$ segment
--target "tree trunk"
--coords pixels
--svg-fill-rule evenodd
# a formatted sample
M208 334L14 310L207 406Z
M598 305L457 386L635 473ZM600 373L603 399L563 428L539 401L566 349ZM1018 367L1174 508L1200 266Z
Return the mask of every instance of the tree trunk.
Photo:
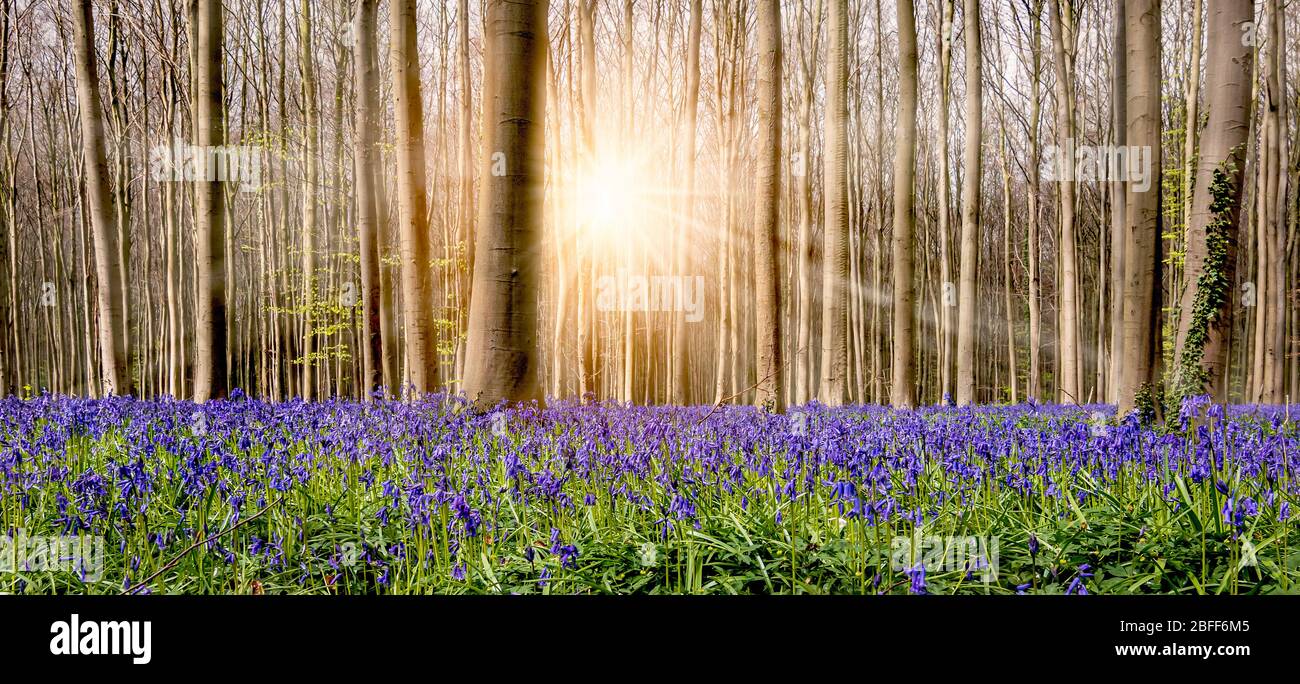
M981 32L978 0L965 0L964 16L966 79L964 168L958 323L957 355L956 404L965 406L973 403L975 386L976 280L980 224L982 138L982 79Z
M1111 364L1109 400L1117 403L1123 379L1124 345L1124 304L1127 234L1127 185L1122 179L1111 179L1110 188L1112 213L1110 222L1111 252ZM1112 84L1112 143L1117 149L1127 145L1127 90L1126 31L1127 27L1126 0L1115 0L1114 66L1114 74Z
M1185 289L1181 296L1176 358L1175 399L1210 391L1218 402L1227 402L1225 375L1228 341L1232 327L1232 289L1235 279L1237 233L1245 175L1245 150L1251 114L1251 83L1253 48L1240 39L1245 26L1254 20L1252 0L1215 0L1210 9L1206 81L1208 124L1200 143L1192 208L1187 229L1184 274Z
M298 20L305 125L304 132L302 247L301 260L302 276L303 340L301 397L311 401L316 390L315 369L317 364L313 315L316 304L315 261L315 238L318 220L317 189L319 182L318 156L319 114L312 33L312 0L302 0Z
M805 43L799 56L803 81L798 119L799 124L797 193L799 204L797 275L799 295L796 336L793 402L798 405L806 404L813 396L813 370L811 361L813 288L812 260L814 253L812 238L813 207L812 178L809 169L811 158L811 118L815 95L814 85L821 7L821 0L813 0L816 4L812 26L806 32L810 37Z
M1136 183L1128 186L1124 340L1124 360L1123 381L1119 396L1119 415L1124 416L1135 410L1148 410L1154 398L1155 341L1159 319L1152 316L1158 300L1155 275L1161 226L1160 204L1161 150L1160 12L1158 0L1136 0L1128 5L1129 26L1126 33L1128 78L1127 133L1130 149L1140 149L1151 157L1150 181L1143 192Z
M459 190L458 237L464 251L464 276L459 276L461 283L457 308L457 348L462 352L457 356L461 363L456 369L456 377L463 377L464 347L460 336L464 334L468 324L469 295L472 288L475 216L473 162L472 155L473 137L473 84L470 70L469 9L468 0L460 0L458 16L458 69L461 91L461 104L459 116L458 186Z
M918 75L918 61L914 6L913 0L897 0L897 19L899 47L899 94L895 144L894 175L893 264L893 346L891 404L896 408L912 408L915 404L914 330L915 326L913 270L914 185Z
M849 283L849 248L847 196L848 48L848 0L828 0L828 62L826 78L825 141L825 216L821 376L820 399L823 404L834 406L842 404L847 399L847 295Z
M195 190L198 304L197 309L198 328L195 350L196 361L194 391L196 401L203 402L213 399L223 399L228 395L227 352L227 275L225 229L225 190L218 178L205 177L196 182ZM208 152L225 145L222 71L224 32L223 6L221 0L194 0L196 4L195 92L195 124L196 142L201 151Z
M1077 286L1077 267L1075 225L1075 181L1058 178L1058 205L1060 232L1060 275L1058 287L1060 293L1059 330L1058 334L1059 398L1073 402L1080 402L1079 373L1079 348ZM1067 0L1049 0L1052 4L1049 10L1054 58L1058 162L1073 166L1074 161L1067 151L1074 149L1074 116L1072 60L1069 51L1072 47L1072 36L1068 31L1071 20L1072 4Z
M117 232L113 219L113 201L107 167L102 105L100 100L97 58L94 47L94 28L93 5L92 0L79 0L73 12L76 48L77 94L79 105L87 203L93 227L99 322L100 364L104 395L132 394L132 380L128 372L125 326L126 315L123 291L124 278Z
M756 151L754 238L757 293L756 331L758 335L757 404L775 411L783 411L785 399L782 353L785 342L781 314L781 276L779 258L781 245L780 222L780 195L782 144L782 86L783 82L781 8L778 0L760 0L757 6L758 16L757 39L758 62L757 95L758 123Z
M505 174L485 177L468 331L465 386L467 396L484 408L502 401L519 402L540 399L536 356L538 291L544 197L544 149L546 102L547 3L540 0L515 1L490 0L488 4L487 49L492 52L490 82L494 87L484 121L489 150L499 150L504 156Z
M384 383L382 362L384 342L382 334L380 305L381 297L381 279L377 232L383 228L378 223L378 204L376 176L380 169L377 133L382 126L379 104L379 81L377 47L377 16L379 0L358 0L353 35L356 115L355 170L357 194L357 220L359 233L362 306L363 350L362 395L367 397Z
M391 61L397 134L398 190L400 214L399 232L403 313L407 351L407 377L417 396L432 392L438 388L438 355L436 333L433 322L432 251L426 192L426 175L423 114L417 34L416 0L390 0Z
M1041 28L1042 0L1034 0L1032 14L1029 20L1031 36L1031 59L1032 65L1029 128L1029 139L1030 157L1028 169L1030 180L1027 231L1029 356L1029 374L1026 392L1028 398L1041 398L1042 385L1041 366L1042 333L1041 312L1040 219L1041 171L1040 167L1041 75Z

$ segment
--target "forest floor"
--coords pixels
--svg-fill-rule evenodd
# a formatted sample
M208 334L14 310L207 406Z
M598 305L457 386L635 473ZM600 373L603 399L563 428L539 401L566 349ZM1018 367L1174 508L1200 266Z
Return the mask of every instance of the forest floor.
M1022 405L894 411L879 407L805 407L774 415L749 407L634 407L611 404L527 406L485 413L443 396L412 403L301 402L92 400L49 397L0 400L0 578L0 593L986 593L993 594L1258 593L1294 591L1300 579L1300 544L1292 534L1300 435L1284 407L1224 407L1193 401L1165 427L1115 422L1113 407Z

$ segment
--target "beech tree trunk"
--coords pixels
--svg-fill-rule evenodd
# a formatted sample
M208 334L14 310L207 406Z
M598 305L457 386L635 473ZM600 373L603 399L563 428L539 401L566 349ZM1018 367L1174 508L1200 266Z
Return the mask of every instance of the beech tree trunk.
M538 291L544 198L544 147L546 103L547 3L543 0L488 0L487 33L493 91L486 94L493 104L485 113L487 149L501 152L505 172L485 177L468 330L465 388L467 396L484 408L502 401L518 402L540 399L536 355Z
M196 250L197 308L198 327L195 346L195 400L225 399L228 393L227 322L227 276L225 226L225 190L217 177L207 177L195 183L194 197L197 232ZM225 128L223 106L223 60L224 20L222 0L196 0L195 61L195 124L196 142L201 151L208 152L225 145Z
M849 246L848 183L847 173L848 155L847 135L848 131L848 13L847 0L828 0L828 56L826 81L825 170L825 235L824 240L822 346L820 399L823 404L834 406L842 404L847 398L848 353L846 320L849 279Z
M439 384L437 338L433 322L432 249L428 215L423 113L417 34L416 0L390 0L390 53L397 134L398 198L400 213L399 231L403 317L405 326L407 378L416 393L422 395L436 390Z
M132 394L132 379L128 372L125 326L127 316L123 291L124 275L113 212L113 200L107 166L103 111L99 93L98 63L94 45L95 26L92 0L78 0L73 10L77 77L77 94L79 106L87 202L93 228L99 322L100 370L104 395Z
M915 404L914 331L915 327L913 270L914 186L918 76L918 60L914 5L913 0L897 0L897 13L899 64L899 92L894 165L894 211L892 244L893 260L893 344L891 403L895 408L912 408Z
M381 320L381 276L377 233L382 229L378 221L378 200L375 176L380 170L377 133L382 127L379 105L379 81L377 49L377 15L379 0L358 0L353 35L354 66L356 83L356 110L355 171L357 195L357 217L360 247L363 341L363 394L368 395L383 384L383 340Z
M1252 0L1214 0L1209 9L1209 40L1206 69L1206 97L1207 125L1197 157L1193 202L1187 230L1184 266L1184 290L1181 296L1177 343L1176 398L1209 391L1219 403L1228 401L1226 378L1228 341L1232 330L1233 293L1239 220L1245 177L1246 142L1250 127L1253 48L1240 38L1254 17Z
M1159 323L1156 273L1161 231L1160 197L1161 155L1160 38L1161 34L1159 0L1136 0L1128 5L1129 26L1126 35L1128 78L1127 133L1129 145L1140 149L1151 158L1151 180L1144 192L1131 180L1128 188L1124 334L1124 360L1123 379L1119 395L1119 416L1125 416L1154 398L1153 393L1157 327Z
M780 197L782 145L782 110L783 56L780 0L759 0L757 36L758 63L757 96L758 121L754 229L755 265L757 292L756 331L758 337L758 375L756 404L777 411L784 411L785 383L783 357L784 338L781 312L780 261L781 240L780 223Z
M981 29L978 0L965 0L964 17L966 77L964 168L958 323L956 402L959 406L970 405L975 399L976 288L982 173L982 118L983 114L982 85Z

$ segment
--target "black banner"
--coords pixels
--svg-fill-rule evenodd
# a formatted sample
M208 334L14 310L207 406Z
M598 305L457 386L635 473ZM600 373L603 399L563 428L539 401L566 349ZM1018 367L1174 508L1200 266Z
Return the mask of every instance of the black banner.
M691 668L691 673L762 674L775 666L833 667L838 658L845 664L893 663L924 676L1046 667L1060 671L1062 664L1121 672L1158 666L1163 671L1256 671L1259 666L1291 664L1297 657L1295 618L1300 602L1296 597L617 597L301 597L279 596L207 597L0 597L0 653L7 664L23 663L47 673L123 671L155 678L235 665L243 672L382 672L391 667L437 663L438 670L507 674L507 668L589 671L592 666L641 664L648 673L673 664Z

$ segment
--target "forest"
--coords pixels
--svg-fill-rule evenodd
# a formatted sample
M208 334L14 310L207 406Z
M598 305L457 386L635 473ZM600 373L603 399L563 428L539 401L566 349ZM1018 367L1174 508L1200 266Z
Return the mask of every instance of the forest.
M1291 413L1300 388L1300 82L1294 77L1300 2L1260 0L0 0L0 531L0 541L90 533L106 551L93 565L0 575L3 593L1262 593L1295 591L1300 565L1289 507L1300 500L1300 430Z
M5 1L0 64L2 259L0 377L5 392L210 398L235 389L262 398L364 397L379 388L477 393L492 401L588 396L640 404L918 404L1020 402L1155 404L1206 391L1223 401L1279 403L1297 394L1295 259L1300 153L1285 3L1052 1L891 3L871 0L556 0L541 3L427 2L356 2Z

